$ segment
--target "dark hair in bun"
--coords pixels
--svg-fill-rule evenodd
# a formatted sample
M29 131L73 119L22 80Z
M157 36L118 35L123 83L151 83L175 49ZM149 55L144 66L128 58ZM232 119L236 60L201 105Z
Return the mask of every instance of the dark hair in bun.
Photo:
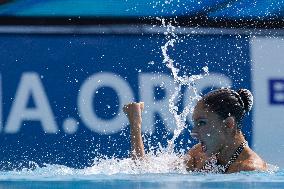
M241 100L243 101L244 109L247 112L249 112L251 109L253 105L253 96L251 92L247 89L240 89L236 92L240 95Z
M209 110L213 111L218 114L221 118L225 119L230 116L234 116L238 125L238 128L241 129L241 122L245 114L251 110L253 103L253 96L249 90L245 89L239 89L237 92L231 89L227 88L222 88L210 92L203 97L200 101L205 103L205 106L207 106Z

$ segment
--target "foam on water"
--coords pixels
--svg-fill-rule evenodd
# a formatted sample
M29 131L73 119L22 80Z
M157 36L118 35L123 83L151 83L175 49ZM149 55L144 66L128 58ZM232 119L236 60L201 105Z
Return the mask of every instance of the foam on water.
M119 159L97 159L92 167L85 169L85 174L104 174L108 175L113 174L135 174L158 173L177 173L182 174L187 173L186 168L184 164L183 159L174 154L172 154L165 152L160 152L155 154L146 154L146 157L142 160L132 160L131 158Z
M277 167L271 165L270 171L264 172L244 172L228 174L225 178L223 174L207 174L192 172L186 172L185 169L176 169L172 166L167 165L176 161L175 157L165 157L169 160L163 161L165 156L158 156L157 157L148 161L135 162L129 158L120 160L118 159L109 159L101 160L91 167L83 169L75 169L60 165L50 165L48 164L44 167L37 167L33 170L25 169L18 171L0 171L0 181L70 181L79 180L84 181L88 180L93 181L116 180L130 180L154 182L162 182L166 181L169 182L173 181L202 182L230 182L234 181L243 182L284 182L284 170L278 170ZM167 169L162 169L163 165L169 168ZM155 157L153 156L149 158Z

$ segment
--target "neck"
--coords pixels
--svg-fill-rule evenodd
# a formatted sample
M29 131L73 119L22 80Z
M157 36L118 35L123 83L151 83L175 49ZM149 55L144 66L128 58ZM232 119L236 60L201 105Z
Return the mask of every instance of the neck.
M222 146L222 147L218 155L218 160L222 165L226 165L232 156L236 151L237 149L241 144L241 143L245 141L245 139L241 132L239 132L232 138L234 139L227 140L228 142Z

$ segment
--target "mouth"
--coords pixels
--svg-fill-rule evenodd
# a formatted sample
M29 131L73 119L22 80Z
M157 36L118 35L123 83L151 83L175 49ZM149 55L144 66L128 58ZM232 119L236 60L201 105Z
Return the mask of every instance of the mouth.
M199 139L198 134L198 133L191 132L193 133L190 134L193 139L198 140L199 140L200 143L202 147L202 151L205 152L207 151L207 147L205 143L201 140Z
M190 135L193 139L198 140L198 134L193 132L191 132Z
M202 148L203 152L206 152L207 148L205 143L202 141L200 141Z

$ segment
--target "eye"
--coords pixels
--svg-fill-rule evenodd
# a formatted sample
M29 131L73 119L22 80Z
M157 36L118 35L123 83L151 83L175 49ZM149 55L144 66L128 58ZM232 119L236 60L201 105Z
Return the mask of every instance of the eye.
M198 121L198 126L202 126L206 125L206 121L202 120L199 120L201 121Z
M204 120L200 120L198 121L193 125L196 127L204 126L208 123Z

